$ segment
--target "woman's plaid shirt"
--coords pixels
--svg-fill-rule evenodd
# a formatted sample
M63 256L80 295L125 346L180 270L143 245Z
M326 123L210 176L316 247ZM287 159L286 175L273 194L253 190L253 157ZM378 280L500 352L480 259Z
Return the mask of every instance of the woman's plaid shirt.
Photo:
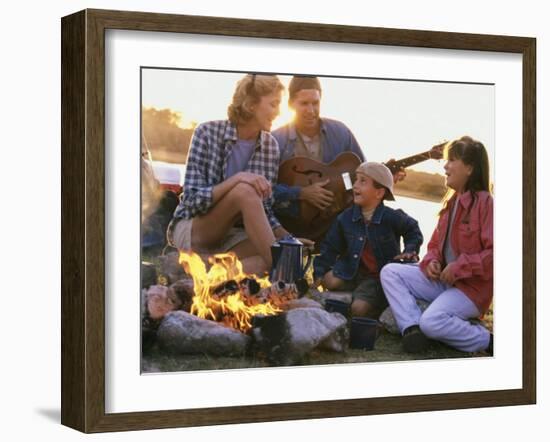
M180 218L189 219L206 213L212 205L212 190L214 186L224 181L227 161L231 150L237 141L237 133L236 126L228 120L221 120L204 123L196 127L192 139L187 161L184 185L184 190L180 198L180 202L174 213L174 218ZM244 171L264 176L274 187L277 179L280 154L277 142L269 132L262 131L258 140L255 150ZM263 201L265 212L270 224L273 229L280 225L273 212L272 207L273 201L271 197Z

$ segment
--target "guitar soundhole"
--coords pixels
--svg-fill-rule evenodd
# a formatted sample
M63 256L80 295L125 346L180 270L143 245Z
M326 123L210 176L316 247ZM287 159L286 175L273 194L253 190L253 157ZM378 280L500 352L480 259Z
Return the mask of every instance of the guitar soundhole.
M317 178L321 178L323 175L321 171L311 169L302 171L297 169L297 166L293 166L295 167L292 167L293 172L303 175L310 175L315 174L319 177Z

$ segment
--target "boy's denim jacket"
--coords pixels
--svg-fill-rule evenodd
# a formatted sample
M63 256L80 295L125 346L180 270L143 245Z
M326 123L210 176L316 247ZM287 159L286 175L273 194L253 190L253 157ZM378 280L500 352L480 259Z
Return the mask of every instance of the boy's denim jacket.
M376 209L369 225L365 223L360 206L354 205L341 213L334 222L320 247L320 255L314 259L314 278L322 278L328 271L332 270L335 276L344 280L352 280L356 276L360 266L361 258L367 239L370 243L378 265L379 270L400 253L400 241L403 237L404 247L403 252L418 252L423 241L423 237L416 220L406 214L403 210L390 208L381 203Z

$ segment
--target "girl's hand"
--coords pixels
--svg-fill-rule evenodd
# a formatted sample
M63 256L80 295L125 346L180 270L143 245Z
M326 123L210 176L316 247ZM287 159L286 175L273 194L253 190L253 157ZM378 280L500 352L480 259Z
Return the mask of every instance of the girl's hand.
M452 267L452 263L447 265L440 275L440 280L445 283L449 285L453 285L456 280Z
M429 279L436 280L440 278L441 270L441 265L439 261L435 260L434 260L430 262L426 268L426 274Z
M398 255L396 255L393 259L397 261L402 260L408 262L418 262L419 258L417 253L415 252L405 252L407 253L402 253Z

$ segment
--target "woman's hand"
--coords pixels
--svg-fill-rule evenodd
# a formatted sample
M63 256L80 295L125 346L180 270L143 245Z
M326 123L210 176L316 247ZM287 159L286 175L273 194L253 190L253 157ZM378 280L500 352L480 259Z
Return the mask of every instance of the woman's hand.
M445 283L449 285L453 285L456 280L453 269L452 268L452 263L447 265L440 275L440 280Z
M279 226L272 230L276 240L278 240L288 235L289 233L288 231L281 226Z
M245 183L251 185L255 189L257 193L260 198L265 199L271 196L272 192L272 188L270 182L263 176L256 174L248 172L239 172L237 175L239 183Z
M438 280L440 278L441 270L441 266L440 262L436 260L433 260L427 265L426 270L426 276L430 279L434 280Z

